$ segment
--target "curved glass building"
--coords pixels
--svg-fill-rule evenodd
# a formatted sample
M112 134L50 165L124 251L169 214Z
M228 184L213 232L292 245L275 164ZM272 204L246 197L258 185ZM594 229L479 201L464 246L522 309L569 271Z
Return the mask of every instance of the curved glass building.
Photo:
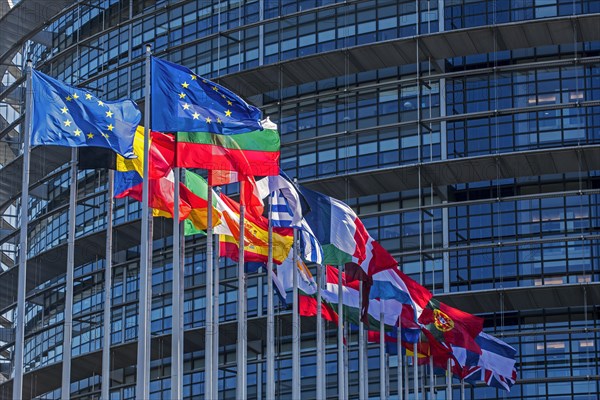
M144 44L150 44L154 55L188 67L242 95L278 123L282 140L281 168L308 187L350 203L375 238L398 259L403 271L429 288L443 302L485 318L485 330L517 348L519 379L510 394L482 385L467 388L466 398L565 399L598 399L600 389L600 0L228 0L90 0L82 1L0 0L0 373L0 398L12 398L16 349L23 349L23 397L43 399L99 399L103 336L111 335L110 399L135 399L141 204L125 199L115 201L111 320L104 323L104 280L107 215L107 176L104 170L80 171L77 176L76 241L73 310L65 309L66 262L70 151L56 146L32 149L29 204L21 204L22 142L25 91L24 60L32 59L36 69L109 100L131 97L143 104ZM151 398L170 398L170 354L172 270L171 222L155 219L153 244L151 329L152 333ZM196 236L185 243L185 399L201 398L204 392L205 240ZM219 398L235 396L236 297L236 265L220 260ZM248 276L248 398L265 397L266 284L264 271ZM276 397L291 398L291 310L279 305L276 321ZM30 213L24 343L15 343L20 213L25 207ZM302 319L302 398L315 398L316 367L314 321ZM334 396L337 390L335 326L327 325L327 395ZM358 334L349 333L349 398L358 398ZM378 348L369 348L370 394L379 399ZM61 368L65 345L72 348L70 393L61 393ZM442 374L435 379L436 399L450 398ZM391 398L396 395L396 356L389 357ZM64 342L65 316L72 314L72 341ZM459 398L460 389L455 379L453 398Z

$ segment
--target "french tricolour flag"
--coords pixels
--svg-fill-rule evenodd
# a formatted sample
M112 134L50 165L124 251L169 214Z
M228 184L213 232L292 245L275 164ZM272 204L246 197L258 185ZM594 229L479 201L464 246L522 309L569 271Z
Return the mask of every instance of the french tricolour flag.
M382 270L397 266L397 261L371 237L361 221L350 207L341 201L300 186L300 191L310 206L311 212L305 216L305 220L312 229L323 250L323 264L342 265L348 263L356 263L367 275L372 275Z

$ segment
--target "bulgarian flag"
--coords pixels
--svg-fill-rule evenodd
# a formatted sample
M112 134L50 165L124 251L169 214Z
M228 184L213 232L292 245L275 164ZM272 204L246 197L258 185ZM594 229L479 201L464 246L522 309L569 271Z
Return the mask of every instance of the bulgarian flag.
M267 176L279 174L280 145L280 139L276 124L267 119L261 122L263 129L231 135L200 131L201 132L177 132L177 165L188 168L200 168L210 170L233 171L245 176Z
M323 264L344 265L348 263L352 263L360 267L360 272L369 276L386 269L396 267L398 263L383 247L370 236L362 222L351 208L339 200L305 188L300 186L300 191L306 200L311 210L304 218L312 230L323 249Z

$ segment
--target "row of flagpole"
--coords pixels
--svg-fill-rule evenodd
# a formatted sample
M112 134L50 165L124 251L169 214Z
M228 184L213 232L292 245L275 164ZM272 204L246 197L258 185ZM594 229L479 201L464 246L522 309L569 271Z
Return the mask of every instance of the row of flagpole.
M151 351L150 314L151 310L152 218L149 205L149 190L150 94L150 46L146 50L144 164L140 257L138 352L136 398L149 398ZM219 337L218 333L219 311L218 236L213 234L213 215L209 211L206 246L206 271L205 394L207 399L218 398ZM173 306L171 392L173 398L183 398L184 354L184 256L181 224L179 220L179 207L174 206L173 221ZM16 343L23 343L24 336L25 286L26 280L29 173L31 113L28 106L25 114L21 223L18 285ZM246 274L244 268L244 230L245 206L241 204L238 273L238 326L236 399L247 399L247 356ZM105 276L104 330L101 398L108 399L110 383L110 341L112 242L113 174L110 170L108 177L108 195ZM64 331L66 343L70 343L72 332L72 317L77 178L76 149L71 153L67 272ZM275 399L275 348L273 282L273 232L271 198L269 195L269 207L267 280L268 284L267 300L267 399ZM294 228L293 253L292 398L301 398L300 351L300 322L298 306L298 274L296 263L299 256L296 231ZM322 310L323 267L317 264L317 398L326 398L325 343ZM338 397L342 399L348 398L347 357L344 344L343 289L342 268L338 268L338 315L337 338L338 366ZM368 399L368 368L365 361L365 342L364 327L361 321L359 328L359 398ZM380 337L380 398L388 398L387 386L389 369L386 364L382 301ZM13 388L13 399L22 399L23 361L23 348L15 345L15 376ZM408 366L404 369L405 375L402 379L401 326L398 326L398 398L408 397ZM71 346L65 346L63 355L62 394L70 392ZM419 398L417 347L414 343L413 354L413 380L415 397ZM174 168L175 204L179 204L180 168ZM31 62L27 64L27 105L31 105ZM433 367L430 362L430 396L434 396L434 382ZM209 184L207 197L210 211L213 203L213 188ZM447 390L451 397L451 373L446 374ZM465 397L464 381L461 381L461 398ZM360 298L362 303L362 288Z

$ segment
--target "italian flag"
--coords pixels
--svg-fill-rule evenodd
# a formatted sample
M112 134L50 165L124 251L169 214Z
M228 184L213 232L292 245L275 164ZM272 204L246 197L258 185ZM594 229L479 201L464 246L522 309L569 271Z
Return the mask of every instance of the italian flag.
M262 121L263 130L259 130L233 135L226 135L207 132L177 132L177 149L176 162L178 166L189 168L200 168L209 170L234 171L246 176L270 176L279 174L280 144L280 139L276 124L267 119Z

